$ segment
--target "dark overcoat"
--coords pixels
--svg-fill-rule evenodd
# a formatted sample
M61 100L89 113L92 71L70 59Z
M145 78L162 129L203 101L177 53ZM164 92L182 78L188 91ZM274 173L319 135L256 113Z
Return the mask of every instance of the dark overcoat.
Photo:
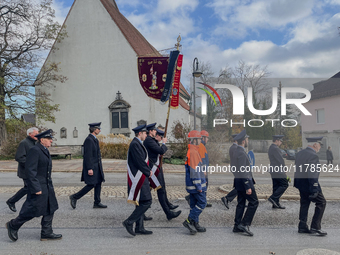
M280 148L275 144L271 144L268 151L268 155L270 162L271 170L270 168L270 173L273 179L274 178L287 178L287 176L285 172L284 171L285 162L282 156L282 154Z
M105 182L103 169L102 164L100 148L98 139L91 134L89 134L87 138L85 140L83 146L84 151L83 160L83 169L81 179L81 181L83 181L87 184L91 185L95 185L102 182ZM88 175L88 170L92 170L91 169L93 170L93 175Z
M331 150L327 150L326 152L327 160L333 160L333 154Z
M146 177L141 188L140 197L139 201L145 201L152 200L152 198L150 190L150 185L149 178L151 169L145 161L147 157L147 151L145 147L143 145L138 138L135 137L131 142L129 147L128 154L128 164L133 175L135 176L139 169ZM130 192L130 188L128 184L128 193Z
M319 175L321 170L321 166L319 160L319 158L315 150L310 147L308 147L297 153L295 163L296 167L294 177L294 187L295 187L304 192L312 194L317 192L321 192L321 188L318 181Z
M230 164L231 168L233 166L235 166L235 161L234 163L235 159L234 156L234 152L235 152L238 146L236 143L233 143L231 147L229 148Z
M29 150L30 149L35 145L36 141L37 140L35 140L29 136L20 142L16 152L15 159L18 163L18 166L17 175L19 178L26 179L27 177L25 170L25 166L27 154Z
M250 162L247 154L242 146L238 146L234 152L234 156L236 171L234 174L235 177L234 182L234 186L236 190L241 191L245 191L249 189L254 189L254 184L255 182L253 178L250 166Z
M51 157L48 150L38 142L38 143L29 150L27 155L25 167L27 175L27 179L26 180L29 191L28 192L26 200L21 208L20 215L26 217L38 217L44 215L49 215L53 213L58 209L58 205L51 177L52 166L52 162ZM35 194L40 191L43 193L40 196Z
M159 156L159 155L163 155L167 150L167 146L164 144L160 145L158 141L156 139L149 136L147 136L147 137L143 143L144 146L147 150L149 158L149 165L152 170L152 168L155 162L156 163ZM159 173L157 177L162 187L165 187L165 183L163 170L162 167L159 169Z

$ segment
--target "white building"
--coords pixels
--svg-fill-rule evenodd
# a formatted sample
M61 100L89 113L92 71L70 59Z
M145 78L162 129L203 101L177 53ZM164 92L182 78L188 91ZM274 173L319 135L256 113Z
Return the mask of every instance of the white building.
M57 84L55 89L43 88L45 92L50 93L54 104L60 104L60 111L55 113L56 123L44 123L45 127L52 128L56 133L56 145L81 145L88 134L88 123L97 122L102 122L102 134L119 133L132 137L132 129L144 121L151 123L156 122L165 126L167 105L162 105L157 101L146 96L139 82L137 66L137 56L162 56L120 12L114 0L75 0L65 20L68 37L56 45L59 50L50 52L45 63L52 62L60 63L61 73L69 79L63 84ZM169 123L170 129L174 120L182 120L187 123L193 121L193 116L189 114L189 107L186 101L181 98L179 108L171 111ZM181 84L181 94L189 94ZM200 127L200 119L196 120Z

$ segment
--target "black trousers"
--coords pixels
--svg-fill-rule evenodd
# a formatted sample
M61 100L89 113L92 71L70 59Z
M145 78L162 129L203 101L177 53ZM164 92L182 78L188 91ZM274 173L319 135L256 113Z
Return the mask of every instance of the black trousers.
M298 224L299 229L308 229L307 220L309 207L311 202L315 202L315 209L311 224L311 228L317 229L317 230L321 229L321 222L326 206L326 201L321 191L316 198L312 200L309 199L309 197L310 193L306 192L304 192L300 190L300 206L299 221L300 219L299 226Z
M327 158L327 165L332 164L333 164L333 160L328 160Z
M54 214L53 213L49 215L47 215L42 217L41 224L41 235L49 235L53 233L52 224ZM10 225L13 229L18 230L19 230L22 225L35 217L26 217L19 214L19 215L17 218L13 219L10 221Z
M279 200L283 194L287 189L289 187L288 180L285 178L272 178L273 188L273 192L271 196L270 197L278 204L279 204Z
M144 213L150 208L152 201L153 200L147 200L145 201L139 201L139 205L135 207L135 209L126 221L128 222L126 223L130 225L136 222L136 229L141 230L145 229L144 228Z
M100 197L101 191L101 186L102 182L101 182L94 185L87 185L78 192L74 194L73 193L73 198L77 199L77 200L84 196L86 194L94 188L94 204L99 204L101 201Z
M23 180L24 184L24 187L19 190L15 195L8 199L8 202L11 203L15 203L17 202L28 193L28 188L27 184L25 180Z
M158 178L159 181L162 188L158 189L157 192L159 202L163 210L166 215L169 215L171 212L169 207L171 203L169 201L167 197L167 195L165 183L163 171L161 170L157 178Z
M246 191L237 191L238 193L237 194L238 198L237 199L238 203L236 208L235 219L234 221L236 226L242 223L243 225L250 226L257 209L259 203L255 189L252 189L252 194L247 196ZM246 199L248 202L248 206L246 211L244 214Z
M229 192L225 197L229 202L230 202L234 200L238 193L236 189L235 188Z

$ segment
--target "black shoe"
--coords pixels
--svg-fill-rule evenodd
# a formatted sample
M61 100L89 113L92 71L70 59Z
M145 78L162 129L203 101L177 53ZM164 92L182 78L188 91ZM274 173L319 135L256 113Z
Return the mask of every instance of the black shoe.
M17 210L15 206L15 203L12 203L8 201L6 201L6 203L11 211L16 212Z
M237 225L234 225L233 232L236 233L243 233L244 231L238 228Z
M139 230L135 229L135 233L137 234L148 235L153 234L153 232L145 229Z
M277 205L279 206L272 205L272 208L275 209L285 209L285 207L280 204Z
M197 222L193 222L193 224L195 228L197 231L198 232L206 232L206 228L201 226L200 226L198 222L196 223Z
M107 208L107 205L104 205L101 203L97 204L95 204L94 203L93 208L103 208L101 209Z
M310 230L311 234L318 234L319 236L323 236L327 235L327 232L324 231L320 229L319 230L312 228Z
M134 236L136 235L134 231L133 230L133 224L129 224L128 225L127 220L126 220L122 223L123 225L126 229L128 233Z
M183 226L189 230L191 235L195 235L197 232L196 228L195 227L189 217L188 219L187 219L183 222Z
M185 199L188 203L190 207L190 195L186 195L188 196L185 196Z
M154 218L150 217L144 216L144 221L149 221L153 219Z
M224 204L227 209L229 209L229 207L228 203L229 203L228 199L226 197L222 197L221 200L223 204Z
M311 234L311 231L307 228L303 229L298 229L298 233L307 234Z
M7 222L6 225L6 227L8 231L8 235L10 239L14 242L18 240L18 230L15 230L11 227L10 222Z
M206 206L207 207L212 207L212 204L211 203L207 203Z
M74 198L73 195L71 195L69 196L70 200L70 204L73 209L77 208L76 207L77 199Z
M61 234L57 234L51 233L53 234L45 235L41 235L41 239L39 240L43 241L54 240L58 240L62 239L62 235Z
M280 206L270 197L269 196L268 200L271 204L272 202L273 207L274 205L276 209L277 208Z
M249 226L243 225L244 224L240 224L236 227L240 230L241 230L246 233L250 236L253 236L253 233L249 230Z
M177 217L181 214L181 210L175 212L171 212L167 215L167 219L170 220Z
M170 210L173 210L179 207L179 205L175 205L171 204L168 206Z

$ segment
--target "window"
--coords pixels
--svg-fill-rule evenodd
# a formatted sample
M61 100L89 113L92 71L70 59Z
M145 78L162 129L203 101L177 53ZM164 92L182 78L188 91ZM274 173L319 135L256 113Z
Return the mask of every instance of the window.
M324 124L325 122L325 113L324 109L317 109L316 112L317 124Z
M122 94L118 91L115 101L112 102L109 107L110 113L111 133L116 134L122 134L126 136L130 136L131 130L130 132L129 125L129 112L130 104L125 101L121 95Z

